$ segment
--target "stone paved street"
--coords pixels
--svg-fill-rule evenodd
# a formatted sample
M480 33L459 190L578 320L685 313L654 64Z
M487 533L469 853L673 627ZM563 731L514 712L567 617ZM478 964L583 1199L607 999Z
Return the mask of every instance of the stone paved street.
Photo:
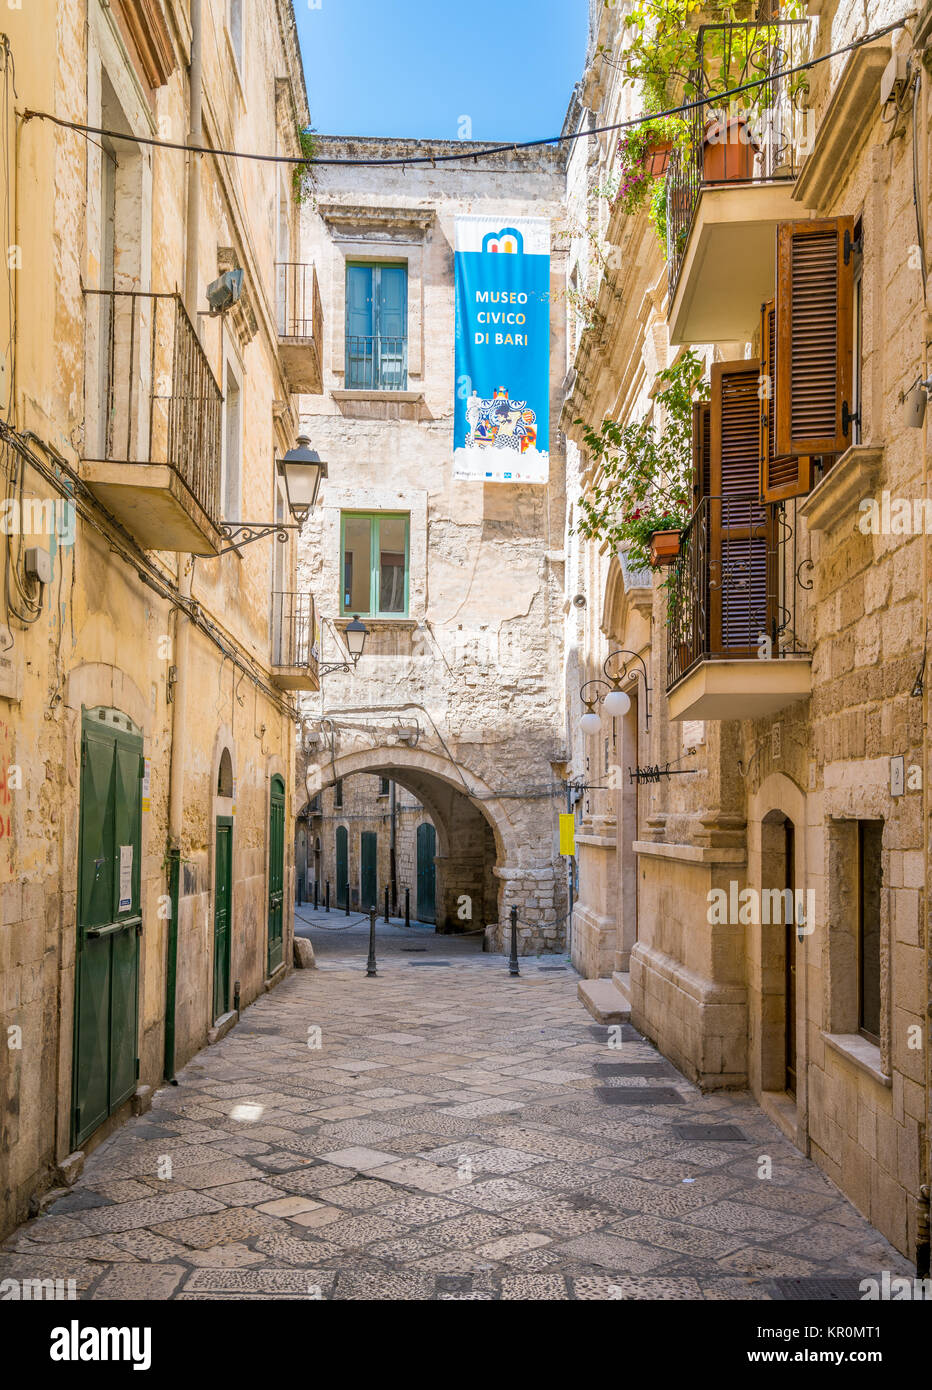
M329 936L319 970L297 972L246 1012L236 1030L200 1055L156 1095L151 1112L126 1124L90 1156L79 1183L44 1215L15 1231L0 1253L0 1278L72 1278L85 1299L690 1299L735 1300L820 1296L817 1288L856 1297L857 1280L882 1270L910 1273L911 1268L744 1095L702 1095L625 1025L620 1048L609 1047L610 1030L595 1025L576 999L577 976L560 957L522 960L520 981L509 978L506 961L422 929L380 935L380 978L365 979L365 935L360 922L341 938ZM757 1176L770 1157L772 1178Z

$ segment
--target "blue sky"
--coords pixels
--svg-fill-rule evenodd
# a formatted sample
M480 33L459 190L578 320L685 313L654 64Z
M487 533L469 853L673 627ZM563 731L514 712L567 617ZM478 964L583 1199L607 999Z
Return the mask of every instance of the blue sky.
M324 134L457 138L469 138L462 117L470 118L473 140L528 139L559 134L574 83L582 73L588 33L588 0L440 0L294 0L313 126Z

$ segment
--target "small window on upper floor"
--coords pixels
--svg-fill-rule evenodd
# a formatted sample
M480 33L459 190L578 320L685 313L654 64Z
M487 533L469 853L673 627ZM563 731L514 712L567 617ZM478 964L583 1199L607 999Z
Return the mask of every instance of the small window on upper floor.
M226 365L225 393L223 406L224 424L222 447L222 504L224 521L235 521L240 519L241 501L242 412L241 407L241 385L232 365L229 360Z
M228 24L230 39L240 76L242 76L244 63L244 0L229 0L228 19Z
M345 372L345 389L392 391L407 390L408 362L407 319L408 273L407 265L371 264L348 264L346 269Z

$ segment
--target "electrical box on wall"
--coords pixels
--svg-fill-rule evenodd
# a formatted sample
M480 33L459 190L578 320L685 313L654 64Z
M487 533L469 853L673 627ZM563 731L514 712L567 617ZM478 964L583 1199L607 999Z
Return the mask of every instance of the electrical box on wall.
M25 550L24 567L26 576L44 585L48 585L52 578L52 561L49 551L36 547Z

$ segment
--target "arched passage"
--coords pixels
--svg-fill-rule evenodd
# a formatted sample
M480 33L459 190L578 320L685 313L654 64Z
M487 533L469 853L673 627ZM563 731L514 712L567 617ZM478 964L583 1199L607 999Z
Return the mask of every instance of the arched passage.
M327 787L360 773L387 777L412 794L424 807L436 831L435 868L435 910L438 930L450 932L477 931L505 918L504 894L526 894L526 885L516 867L520 862L521 829L516 825L514 815L480 779L467 772L461 778L458 768L439 755L399 745L355 751L331 758L324 752L321 762L308 770L307 789L309 799ZM536 868L526 872L553 880L552 874Z

